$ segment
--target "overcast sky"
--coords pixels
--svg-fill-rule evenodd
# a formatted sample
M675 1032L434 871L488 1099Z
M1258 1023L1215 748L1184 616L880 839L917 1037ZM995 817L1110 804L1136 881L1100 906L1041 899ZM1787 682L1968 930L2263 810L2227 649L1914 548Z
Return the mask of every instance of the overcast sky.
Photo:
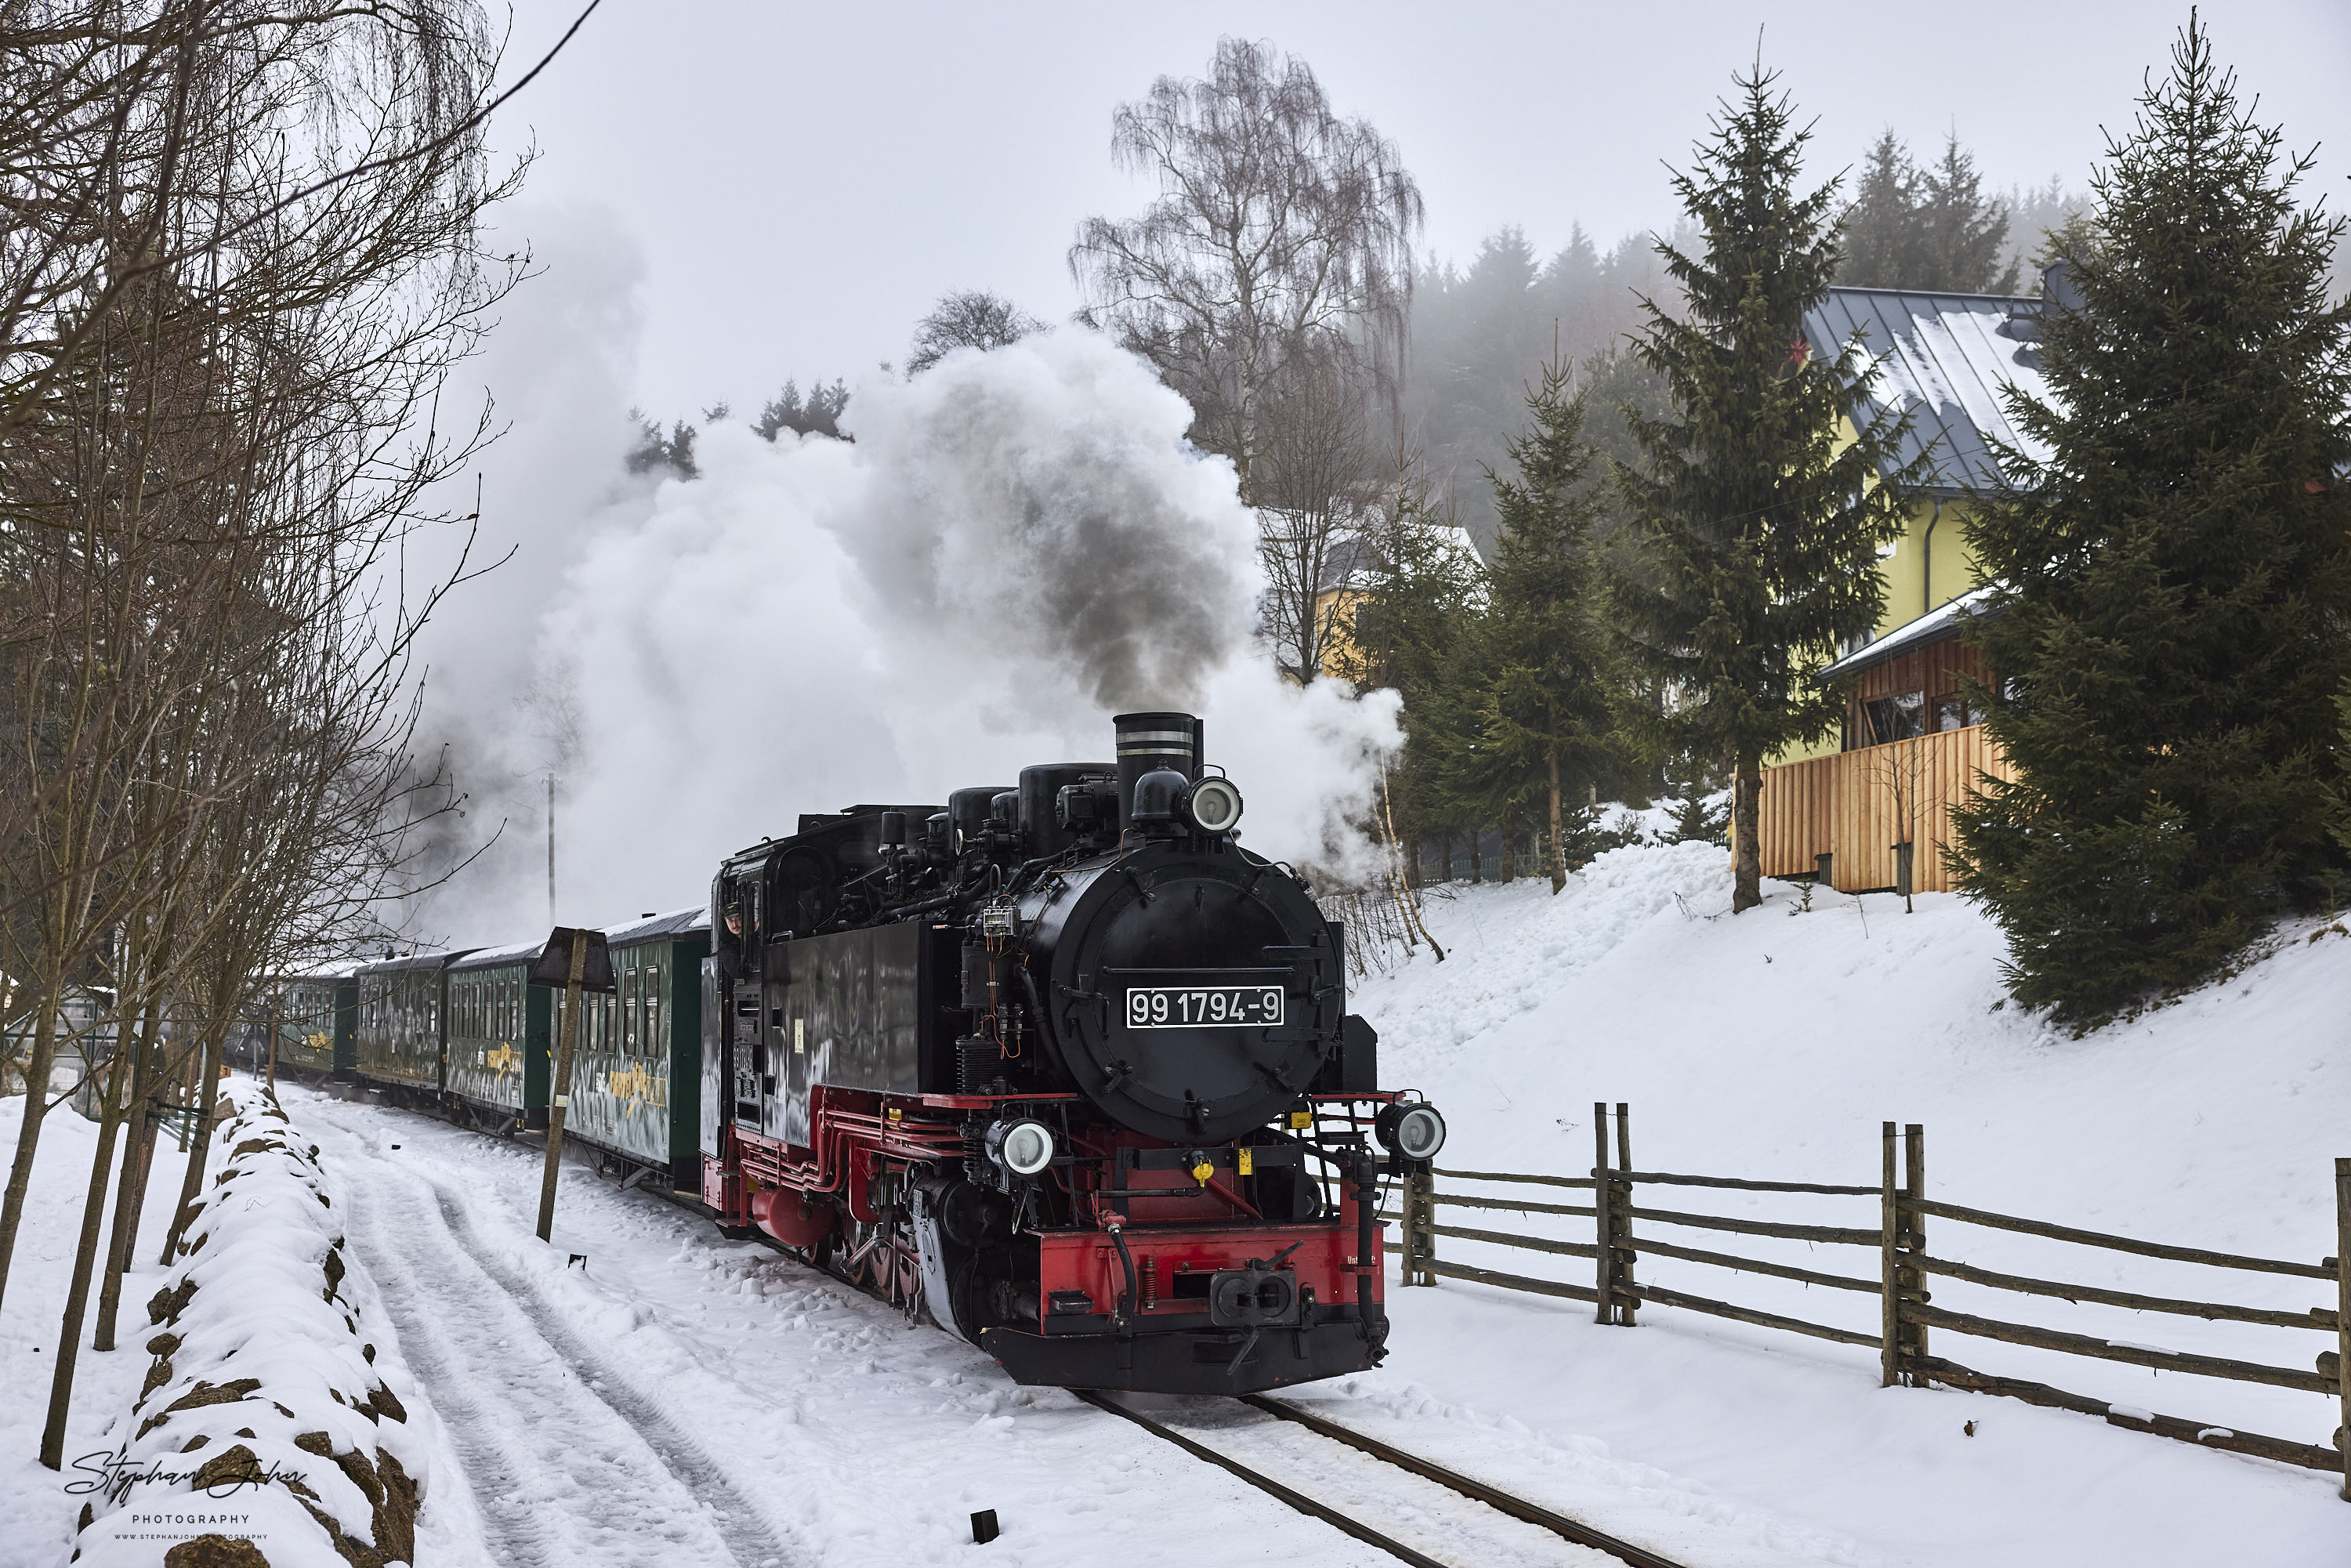
M1052 320L1075 308L1064 252L1082 216L1134 212L1148 193L1109 164L1111 111L1162 74L1201 75L1220 34L1264 37L1311 63L1340 111L1366 117L1397 143L1427 203L1427 248L1463 260L1495 226L1519 222L1540 248L1556 247L1578 220L1604 241L1672 218L1661 162L1685 162L1711 104L1757 47L1817 126L1813 173L1834 173L1887 124L1922 150L1954 126L1993 184L2085 180L2110 129L2126 127L2144 69L2160 64L2187 8L2126 0L1992 0L1972 5L1829 0L1771 4L1665 3L1238 5L786 5L714 0L606 0L562 57L501 116L496 141L539 149L527 188L532 204L606 206L641 249L643 336L634 361L634 392L650 412L684 415L722 396L747 413L789 377L856 377L904 354L912 324L944 289L986 287ZM2297 147L2321 143L2317 184L2336 211L2351 204L2351 5L2343 0L2238 0L2205 8L2220 55ZM507 74L543 53L584 0L520 0Z

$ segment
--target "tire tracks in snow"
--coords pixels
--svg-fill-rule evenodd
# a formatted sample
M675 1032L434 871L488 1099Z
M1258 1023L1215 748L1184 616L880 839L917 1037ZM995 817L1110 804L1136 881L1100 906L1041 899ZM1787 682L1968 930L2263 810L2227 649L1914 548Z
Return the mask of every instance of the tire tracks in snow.
M740 1568L773 1568L793 1559L765 1516L688 1435L562 1322L533 1285L483 1244L460 1197L432 1177L370 1155L377 1175L365 1199L371 1248L395 1267L376 1270L406 1351L428 1387L464 1458L496 1561L542 1565L613 1556L630 1563L734 1562ZM486 1292L427 1291L418 1280L461 1281L469 1273L493 1288ZM565 1473L578 1496L549 1495L532 1480L551 1469ZM378 1223L374 1211L394 1189L406 1189L408 1212ZM580 1436L564 1457L531 1455L568 1433ZM546 1539L549 1515L562 1520L574 1539L559 1544ZM584 1444L606 1439L607 1452L582 1453Z
M493 1562L542 1568L549 1562L543 1535L535 1528L530 1511L514 1500L520 1489L514 1456L488 1434L492 1428L453 1365L455 1352L411 1283L408 1266L385 1249L376 1220L374 1194L353 1194L353 1211L362 1236L353 1238L371 1254L370 1271L400 1338L400 1349L410 1369L421 1382L461 1462Z
M582 1385L636 1433L674 1478L710 1511L720 1535L743 1568L780 1568L786 1554L780 1539L761 1511L691 1437L652 1400L643 1396L560 1321L531 1283L495 1260L482 1245L460 1200L437 1182L431 1182L443 1221L478 1267L519 1306L536 1332L575 1366L595 1371Z

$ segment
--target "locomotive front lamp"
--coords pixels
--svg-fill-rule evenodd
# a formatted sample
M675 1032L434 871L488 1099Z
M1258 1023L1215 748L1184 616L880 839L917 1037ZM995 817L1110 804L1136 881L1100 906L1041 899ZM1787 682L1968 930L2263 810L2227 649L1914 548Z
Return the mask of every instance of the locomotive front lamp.
M998 1122L990 1126L983 1142L988 1159L1013 1176L1029 1179L1048 1167L1055 1153L1052 1132L1042 1123L1030 1119Z
M1447 1128L1442 1115L1431 1105L1424 1102L1407 1103L1395 1101L1381 1110L1374 1120L1374 1131L1383 1146L1396 1155L1414 1162L1433 1159L1446 1141Z
M1185 801L1185 813L1194 827L1204 832L1217 834L1229 832L1237 824L1242 813L1243 802L1239 791L1229 780L1210 776L1191 786Z

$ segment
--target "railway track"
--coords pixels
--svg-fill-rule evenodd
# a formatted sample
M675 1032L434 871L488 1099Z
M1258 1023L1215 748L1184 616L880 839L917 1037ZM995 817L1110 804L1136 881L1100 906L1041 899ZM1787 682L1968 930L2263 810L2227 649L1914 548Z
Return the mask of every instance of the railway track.
M1681 1563L1316 1415L1290 1401L1254 1394L1230 1396L1231 1401L1311 1432L1473 1500L1507 1518L1550 1531L1566 1542L1604 1554L1634 1568L1687 1568ZM1455 1563L1433 1557L1145 1414L1093 1391L1072 1389L1071 1393L1087 1403L1137 1425L1157 1437L1358 1541L1419 1568L1464 1568L1468 1560ZM808 1260L800 1252L761 1233L751 1238L824 1277L892 1306L879 1291ZM700 1211L700 1206L680 1194L663 1194L681 1206Z
M1560 1540L1636 1568L1687 1568L1678 1562L1314 1414L1290 1401L1253 1394L1229 1396L1217 1404L1243 1406L1306 1430L1475 1502L1492 1514L1550 1532ZM1455 1552L1452 1561L1431 1555L1165 1423L1093 1391L1071 1389L1079 1399L1140 1427L1294 1509L1415 1568L1471 1568L1482 1559ZM810 1261L798 1250L762 1234L749 1238L838 1283L890 1305L879 1292ZM728 1539L726 1543L738 1563L773 1563L779 1557L775 1542L755 1527L751 1540ZM486 1269L458 1208L445 1190L430 1184L448 1231ZM666 1430L656 1433L634 1410L614 1409L639 1429L666 1462L676 1457L662 1451ZM695 1213L708 1212L691 1197L649 1186L644 1190ZM681 1480L709 1483L701 1465L671 1466ZM748 1509L726 1509L716 1516L724 1521L757 1519ZM525 1293L519 1281L500 1279L496 1281L519 1301Z
M1497 1514L1545 1530L1574 1545L1610 1556L1634 1568L1685 1568L1676 1561L1329 1420L1288 1401L1258 1395L1233 1396L1234 1402L1299 1427L1473 1500ZM1435 1557L1269 1475L1161 1420L1095 1392L1072 1390L1082 1400L1132 1423L1289 1505L1416 1568L1462 1568L1462 1563Z

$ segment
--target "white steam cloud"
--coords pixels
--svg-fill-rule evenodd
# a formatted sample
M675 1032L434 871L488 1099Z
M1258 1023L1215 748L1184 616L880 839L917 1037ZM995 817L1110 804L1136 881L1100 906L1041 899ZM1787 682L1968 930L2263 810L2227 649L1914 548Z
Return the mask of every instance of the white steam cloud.
M528 645L536 691L564 694L569 755L559 804L559 914L565 922L601 922L700 901L722 854L794 828L797 815L860 801L940 801L956 787L1009 784L1024 764L1111 758L1111 712L1179 707L1206 717L1209 759L1227 768L1249 800L1244 841L1262 854L1336 870L1359 865L1380 752L1398 742L1393 694L1354 699L1334 682L1300 689L1281 680L1252 637L1259 584L1253 517L1238 502L1230 466L1186 444L1189 411L1143 363L1093 334L1067 329L987 354L960 352L908 383L882 379L856 388L846 422L855 444L783 434L772 445L736 423L707 426L695 449L702 478L619 489L578 507L559 584L526 623L509 619L502 665ZM469 945L526 936L545 923L544 862L511 847L464 873L430 912L430 925ZM454 727L521 729L515 690L485 703L470 683ZM550 538L505 571L549 569ZM510 823L518 844L538 845L542 820ZM528 466L570 457L528 445Z

